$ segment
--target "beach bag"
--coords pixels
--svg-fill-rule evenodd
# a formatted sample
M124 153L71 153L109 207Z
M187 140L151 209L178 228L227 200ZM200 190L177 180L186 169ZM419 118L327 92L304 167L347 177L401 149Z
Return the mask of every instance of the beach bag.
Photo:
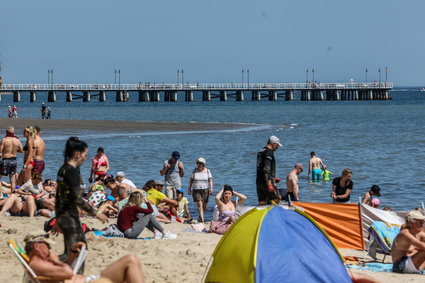
M232 224L230 223L223 222L219 221L216 221L212 222L209 232L210 232L222 235L227 231Z
M116 224L111 224L102 234L102 236L109 236L120 237L124 237L124 233L121 232Z

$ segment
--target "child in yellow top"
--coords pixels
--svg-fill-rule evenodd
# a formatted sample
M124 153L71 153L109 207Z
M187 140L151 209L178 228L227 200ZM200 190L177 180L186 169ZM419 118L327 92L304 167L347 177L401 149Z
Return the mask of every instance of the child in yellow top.
M324 165L322 172L323 180L326 181L330 181L330 175L333 175L333 173L326 169L328 168L325 166Z

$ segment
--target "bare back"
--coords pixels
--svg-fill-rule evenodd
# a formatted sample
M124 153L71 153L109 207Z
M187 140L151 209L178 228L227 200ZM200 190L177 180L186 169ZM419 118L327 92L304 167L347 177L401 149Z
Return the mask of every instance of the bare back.
M45 147L45 143L43 139L39 136L37 135L34 140L34 160L44 160Z
M392 259L393 263L402 257L405 256L409 257L414 255L420 250L424 250L425 243L425 232L420 232L416 234L412 234L407 227L402 227L400 232L394 240L391 252Z
M17 152L23 152L22 145L19 139L14 137L5 137L1 140L0 145L0 147L2 155L2 158L13 158L17 156Z
M320 169L322 164L323 164L322 160L320 158L316 157L312 157L310 160L310 168L313 169Z

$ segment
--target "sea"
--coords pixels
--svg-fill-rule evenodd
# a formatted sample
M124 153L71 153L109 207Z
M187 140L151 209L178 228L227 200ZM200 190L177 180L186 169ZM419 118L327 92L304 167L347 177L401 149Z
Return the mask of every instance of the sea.
M182 187L190 202L191 213L196 217L198 212L187 192L189 178L196 166L195 160L200 157L205 158L207 167L212 172L215 194L225 184L229 184L237 191L247 196L246 205L257 205L257 199L255 182L256 174L256 153L265 146L270 135L279 137L283 146L276 151L277 176L283 179L278 188L285 188L284 180L297 161L304 165L304 171L299 176L300 198L306 202L330 202L331 182L312 183L307 179L308 165L311 150L321 158L333 174L331 178L340 176L344 167L353 170L351 202L358 202L360 197L375 183L381 187L380 208L390 207L396 210L407 210L422 206L425 199L425 162L425 92L413 89L391 90L392 100L384 101L300 101L298 96L296 101L251 101L237 102L231 99L226 102L214 101L203 103L197 93L194 102L183 102L184 96L180 93L178 102L137 102L137 95L130 95L130 102L117 103L113 94L107 95L107 101L101 103L94 99L90 102L75 100L70 103L65 102L65 95L57 94L58 102L47 104L47 96L39 93L36 103L29 103L29 97L23 96L23 102L17 103L19 118L40 118L41 103L45 102L52 110L52 119L103 120L108 126L108 120L131 121L239 123L240 127L230 130L170 132L118 132L112 127L107 130L43 130L43 136L47 143L45 177L55 179L57 171L63 162L62 153L66 139L70 136L78 136L89 144L89 158L81 168L83 179L88 183L91 159L99 146L103 147L112 167L109 172L114 175L120 170L140 188L149 179L163 179L159 173L163 163L173 151L179 151L187 173L182 179ZM13 104L11 95L3 95L1 117L7 117L7 106ZM211 197L208 206L207 218L211 217L215 199Z

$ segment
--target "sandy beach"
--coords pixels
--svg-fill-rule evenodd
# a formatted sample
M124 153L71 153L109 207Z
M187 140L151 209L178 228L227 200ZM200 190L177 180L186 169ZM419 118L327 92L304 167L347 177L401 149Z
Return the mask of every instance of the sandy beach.
M240 128L249 127L249 124L225 123L201 123L179 122L143 122L107 120L57 120L35 119L16 119L2 118L0 121L0 128L5 128L8 126L13 125L17 129L23 129L29 125L38 125L43 131L54 130L98 130L104 132L153 132L176 131L203 131L230 130Z
M85 275L95 274L113 261L127 254L135 254L141 259L147 282L201 282L212 253L221 236L214 234L206 234L183 232L188 226L187 224L172 223L163 225L166 229L178 234L178 238L174 240L133 240L122 238L110 238L98 237L91 233L86 234L90 251L86 264ZM37 229L42 229L44 222L48 219L41 217L36 217L32 219L25 217L12 217L0 216L0 242L2 246L0 256L0 272L2 276L2 282L20 282L23 274L23 268L6 245L6 241L10 239L16 239L23 243L24 236L30 231ZM391 283L410 282L415 283L423 282L424 275L407 275L384 272L358 271L357 272L365 273L385 283ZM91 228L101 229L107 226L92 218L83 218L82 222L87 224ZM354 256L362 259L363 251L347 250L340 250L344 256ZM56 243L54 250L60 254L63 250L63 240L61 236L54 238ZM150 232L143 232L142 236L148 237L152 236ZM116 219L111 219L110 223L115 223ZM388 256L386 261L391 260Z

